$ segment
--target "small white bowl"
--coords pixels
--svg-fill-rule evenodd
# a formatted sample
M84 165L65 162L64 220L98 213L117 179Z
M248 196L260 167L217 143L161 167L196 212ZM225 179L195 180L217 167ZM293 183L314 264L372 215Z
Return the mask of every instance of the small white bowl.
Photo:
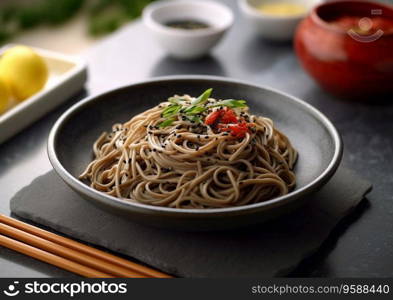
M292 39L294 35L296 27L301 20L306 17L313 7L324 1L322 0L238 0L239 6L244 15L257 34L266 39L280 41L287 41ZM306 12L299 14L287 16L271 15L273 14L266 14L257 9L258 6L265 3L290 3L299 4L306 7Z
M143 12L143 20L145 24L162 47L166 49L171 56L182 59L191 59L203 56L209 52L218 42L233 23L233 13L227 6L213 1L206 1L196 0L192 1L172 0L167 1L161 1L155 2L147 6ZM210 26L208 28L192 30L172 28L165 25L168 22L188 19L195 20L205 23Z

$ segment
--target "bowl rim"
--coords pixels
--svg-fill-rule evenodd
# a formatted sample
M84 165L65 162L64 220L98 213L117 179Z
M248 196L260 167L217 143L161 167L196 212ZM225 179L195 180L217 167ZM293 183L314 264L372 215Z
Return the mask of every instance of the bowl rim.
M373 5L371 6L382 8L380 9L385 9L389 10L393 12L393 5L390 6L384 3L378 2L374 2L367 0L333 0L321 3L312 9L310 16L311 20L316 24L330 31L330 32L334 32L339 34L343 34L347 35L348 31L343 28L337 27L339 26L334 26L320 17L319 12L321 8L331 6L342 5L347 4L351 4L355 5L361 3L368 5ZM384 32L384 34L380 37L382 38L393 35L393 30L388 32Z
M145 25L155 31L165 34L177 35L182 37L187 36L187 37L208 36L221 33L229 29L233 24L234 20L234 16L232 11L229 7L222 3L210 0L200 1L192 0L194 1L170 0L162 0L164 1L153 2L148 5L144 9L142 13L142 19ZM180 5L181 6L187 5L208 6L214 6L219 9L223 11L228 15L228 19L227 23L221 26L211 26L207 28L195 30L185 30L173 28L164 25L158 22L153 18L153 14L155 11L164 7L175 7Z
M314 7L321 4L323 0L310 0L308 1L313 2L313 7L308 7L305 12L293 15L289 15L287 16L283 15L279 15L267 14L260 11L253 5L249 4L249 0L238 0L239 7L243 10L242 11L252 16L260 19L273 21L276 20L282 21L284 20L291 21L300 20L304 18L308 15L313 11ZM275 2L271 0L269 0L263 0L266 2ZM294 0L294 3L298 1Z
M67 184L81 193L101 203L124 207L129 209L133 208L148 214L161 213L168 215L206 216L245 213L273 205L280 205L297 199L320 187L330 179L336 171L341 161L343 153L343 145L341 137L336 128L325 115L308 103L296 97L272 88L247 82L242 80L234 79L218 76L196 75L170 75L144 80L117 88L95 95L90 96L80 101L72 106L63 113L55 123L50 131L47 146L47 151L50 162L56 172ZM81 181L68 172L58 159L55 146L58 132L69 118L90 103L108 95L126 90L132 87L167 81L190 81L194 80L213 81L227 83L238 84L249 87L262 89L279 94L292 100L297 105L306 108L310 114L323 124L334 141L334 155L325 170L305 186L295 190L285 195L262 202L247 205L224 208L204 209L189 209L173 208L154 206L135 202L125 201L98 191L92 188Z

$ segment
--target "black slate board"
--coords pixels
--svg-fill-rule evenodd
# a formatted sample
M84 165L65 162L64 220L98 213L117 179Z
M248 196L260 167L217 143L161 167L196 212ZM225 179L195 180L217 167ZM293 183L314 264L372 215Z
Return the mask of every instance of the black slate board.
M64 234L132 257L168 273L183 277L263 277L284 276L292 270L304 259L316 251L341 219L348 215L371 189L371 185L348 170L341 167L329 183L319 192L313 196L305 207L285 217L249 228L235 231L194 233L163 230L140 225L108 213L87 202L67 187L59 177L52 171L36 179L28 186L24 188L15 195L10 204L12 212L18 216L49 227Z

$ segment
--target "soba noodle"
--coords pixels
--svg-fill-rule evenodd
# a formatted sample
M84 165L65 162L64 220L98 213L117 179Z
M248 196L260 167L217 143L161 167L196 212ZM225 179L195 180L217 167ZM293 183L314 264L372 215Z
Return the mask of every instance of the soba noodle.
M293 168L297 158L297 153L286 136L274 127L271 119L249 114L245 101L231 100L216 100L210 97L210 89L196 99L188 95L171 97L168 101L135 116L126 123L113 125L111 133L104 132L93 145L94 159L79 177L84 180L94 189L122 199L157 206L176 208L220 208L244 205L268 200L286 194L294 188L296 180ZM225 114L231 111L232 121Z

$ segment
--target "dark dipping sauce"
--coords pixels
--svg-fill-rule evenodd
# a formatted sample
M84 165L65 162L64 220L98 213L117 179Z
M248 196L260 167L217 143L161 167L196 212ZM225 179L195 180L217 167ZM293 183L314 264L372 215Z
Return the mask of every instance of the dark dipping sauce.
M170 21L165 23L165 26L173 28L178 29L192 30L205 29L210 27L211 26L203 22L196 20L173 20L175 21Z

